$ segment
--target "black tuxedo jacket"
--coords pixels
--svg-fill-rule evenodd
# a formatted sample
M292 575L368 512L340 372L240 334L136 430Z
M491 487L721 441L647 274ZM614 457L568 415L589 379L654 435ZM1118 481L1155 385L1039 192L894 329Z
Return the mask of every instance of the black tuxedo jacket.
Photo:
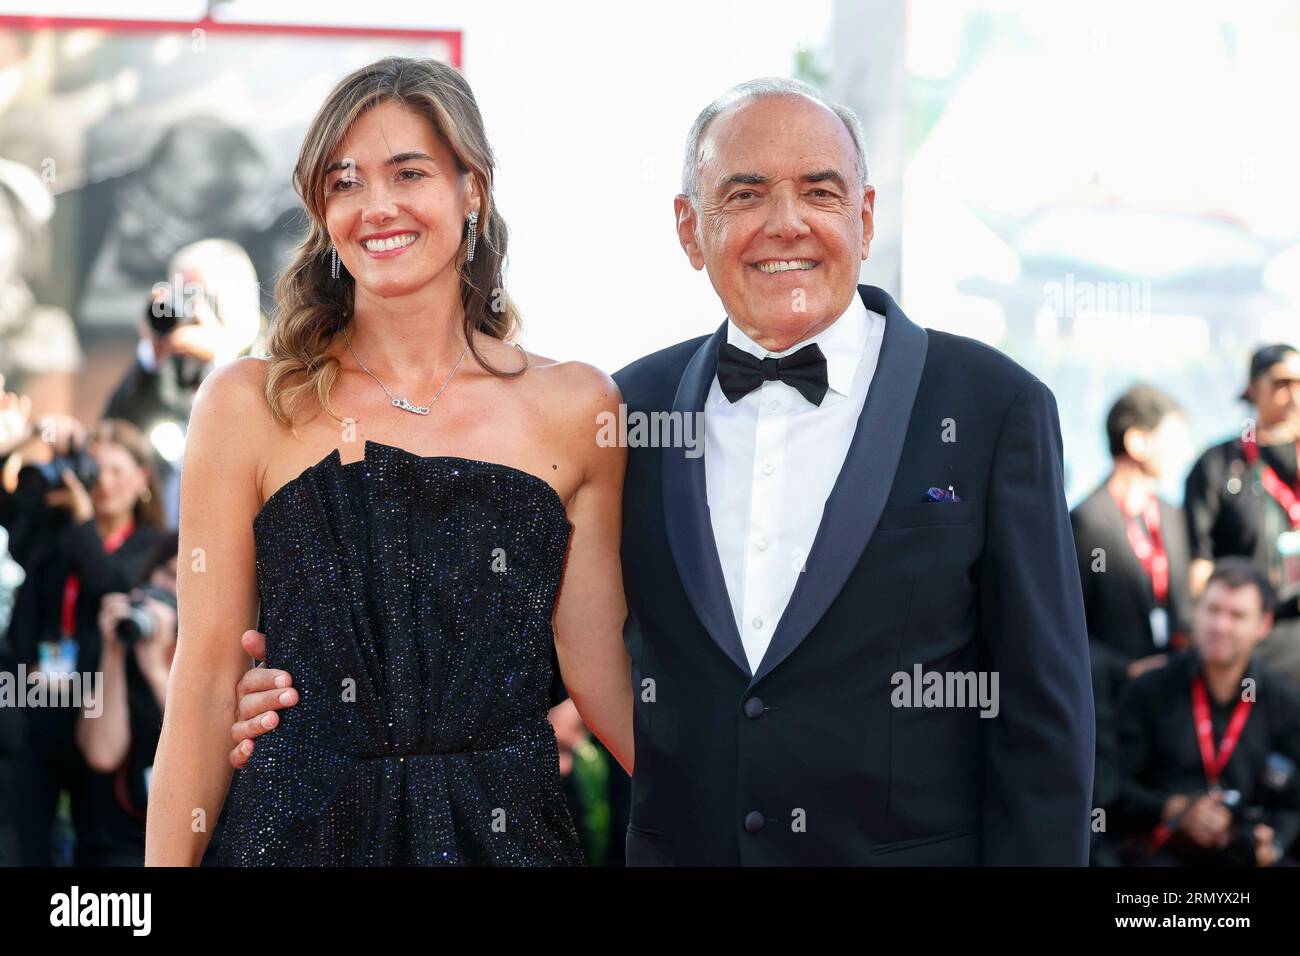
M635 764L626 848L628 864L779 865L1085 864L1095 741L1085 617L1062 481L1062 449L1055 399L1042 383L999 352L967 338L920 328L880 288L858 287L866 307L886 316L880 358L851 444L799 581L757 672L751 673L737 632L711 528L703 456L681 448L629 447L623 518L622 562L629 612L625 630L634 689ZM702 411L726 324L712 334L676 345L632 363L614 376L629 412ZM998 674L998 716L980 717L980 707L895 707L893 674L921 672ZM928 503L926 489L951 484L961 501Z

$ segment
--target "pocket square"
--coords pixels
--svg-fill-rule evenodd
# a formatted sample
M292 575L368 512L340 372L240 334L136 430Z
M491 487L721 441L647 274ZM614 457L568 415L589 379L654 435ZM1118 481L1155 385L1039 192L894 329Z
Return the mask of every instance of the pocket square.
M926 494L926 500L933 502L953 502L962 501L950 484L946 490L938 487L930 487Z

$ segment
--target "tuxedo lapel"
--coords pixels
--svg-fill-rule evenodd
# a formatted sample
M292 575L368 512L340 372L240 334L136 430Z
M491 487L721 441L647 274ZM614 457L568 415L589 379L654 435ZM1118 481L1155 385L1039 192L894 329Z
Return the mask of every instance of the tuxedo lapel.
M863 285L858 290L867 309L886 316L879 358L846 458L825 505L813 546L768 648L752 680L751 686L781 663L805 639L839 593L872 536L894 480L927 353L928 336L925 330L910 321L889 295L879 288Z
M719 648L747 675L750 669L736 625L714 537L708 503L704 454L694 458L686 457L686 447L663 448L663 501L665 525L670 548L683 586L699 620ZM718 347L726 339L726 322L700 346L685 368L678 387L672 409L675 415L691 415L702 412L713 380L716 376Z

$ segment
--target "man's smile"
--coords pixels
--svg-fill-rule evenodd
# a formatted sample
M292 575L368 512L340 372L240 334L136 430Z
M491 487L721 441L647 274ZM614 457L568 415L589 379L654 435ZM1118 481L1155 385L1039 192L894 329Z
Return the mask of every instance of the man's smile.
M756 269L767 274L774 274L782 272L799 271L809 271L819 266L821 262L811 259L788 259L782 260L770 259L756 262L752 264Z

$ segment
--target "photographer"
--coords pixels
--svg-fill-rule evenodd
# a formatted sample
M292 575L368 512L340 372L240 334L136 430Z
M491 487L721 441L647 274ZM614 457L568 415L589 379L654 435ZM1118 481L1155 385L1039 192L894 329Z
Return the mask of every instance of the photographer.
M1171 656L1166 666L1148 671L1125 685L1119 704L1120 794L1115 816L1130 836L1124 848L1130 864L1271 866L1281 863L1300 833L1300 789L1295 768L1300 764L1300 698L1281 676L1259 663L1256 647L1271 630L1274 592L1261 571L1245 558L1224 558L1217 562L1194 612L1191 648Z
M37 422L33 419L33 403L28 395L5 390L5 378L0 374L0 521L8 534L8 552L26 572L38 565L55 549L58 539L74 520L69 509L49 507L46 494L57 487L66 487L58 469L74 463L72 455L87 444L87 431L80 421L68 415L47 414ZM9 637L21 636L32 628L16 623L24 608L13 606ZM28 660L23 651L33 648L13 647L12 651L18 660Z
M76 732L76 742L89 767L79 830L77 864L87 866L141 866L144 860L145 816L152 763L160 731L168 676L176 646L177 622L175 590L177 537L174 532L162 545L148 584L127 594L113 593L104 596L97 621L103 646L101 699L86 701Z
M0 597L3 601L3 629L0 633L0 672L16 675L19 663L26 660L10 643L8 633L13 614L15 596L25 576L25 558L39 538L31 515L13 507L12 498L6 493L0 493L0 535L5 545L0 551ZM19 866L24 861L20 850L17 797L21 782L19 763L23 753L26 728L23 709L0 706L0 866ZM31 415L32 403L29 395L6 390L4 376L0 374L0 462L7 461L13 452L32 439Z
M1279 595L1271 638L1259 647L1259 658L1300 690L1300 515L1291 515L1300 485L1300 350L1285 343L1261 347L1252 354L1246 386L1239 397L1254 409L1240 435L1212 446L1201 455L1187 476L1184 501L1192 555L1191 592L1196 595L1217 561L1230 555L1251 559Z
M183 436L198 387L212 369L248 351L261 333L260 290L254 265L241 247L230 240L208 239L183 247L171 260L166 283L158 283L140 318L136 362L109 400L103 416L128 420L148 436L158 452L164 496L164 514L169 525L176 525L178 464ZM160 426L175 426L161 435L155 431Z
M160 525L156 484L150 467L151 451L141 433L127 422L106 420L86 435L78 423L61 420L46 424L51 442L28 443L23 450L31 454L43 451L47 461L30 462L16 453L5 463L6 478L17 476L0 497L0 513L21 545L13 551L27 575L17 595L7 637L12 657L50 680L61 680L60 672L96 673L101 667L101 643L98 619L103 596L128 590L146 577L166 532ZM51 832L61 790L70 792L75 824L83 801L86 766L74 738L78 709L66 707L27 709L24 749L17 759L18 777L25 784L14 800L26 865L52 865Z

